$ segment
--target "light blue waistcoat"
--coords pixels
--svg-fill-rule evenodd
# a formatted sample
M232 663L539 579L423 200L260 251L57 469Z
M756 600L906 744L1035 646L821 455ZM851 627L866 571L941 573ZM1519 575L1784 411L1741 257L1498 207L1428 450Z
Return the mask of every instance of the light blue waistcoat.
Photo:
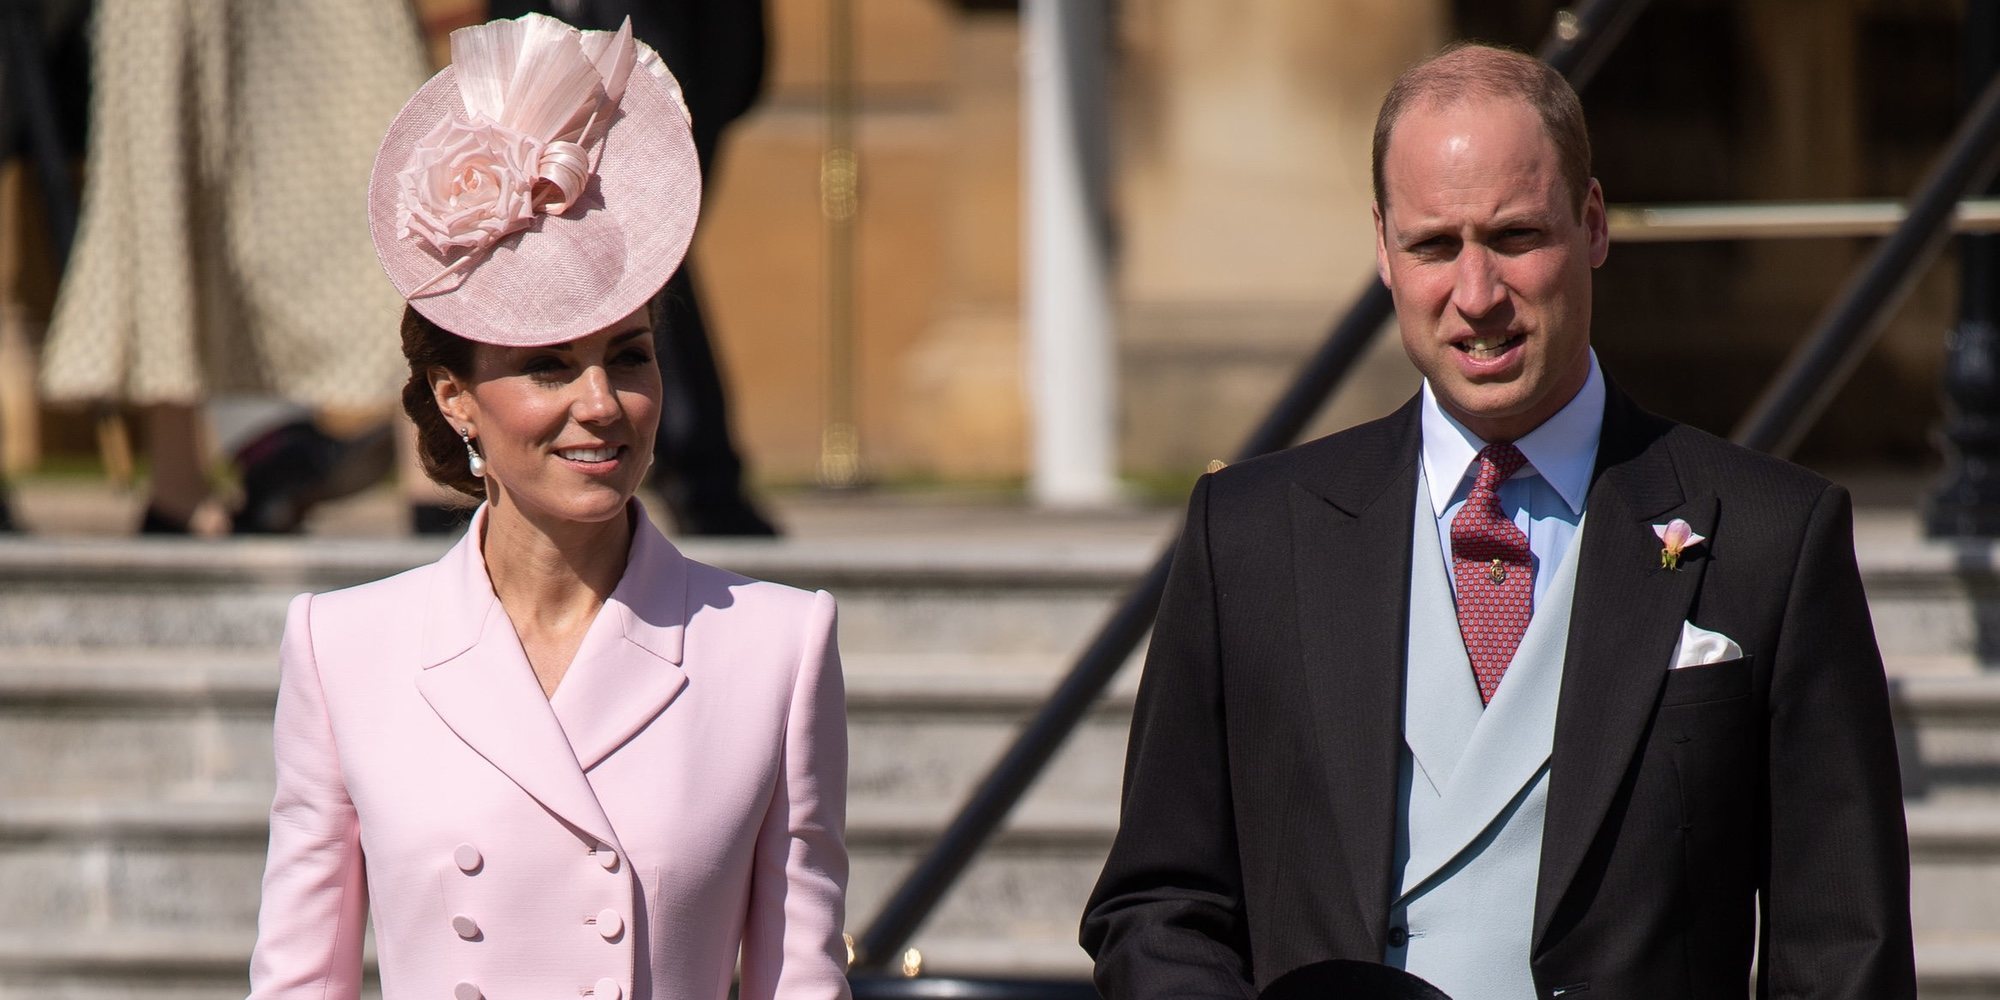
M1529 960L1555 721L1584 524L1580 523L1539 602L1520 645L1491 703L1483 708L1459 630L1452 590L1429 506L1415 504L1406 678L1391 927L1406 928L1407 943L1387 949L1384 962L1424 977L1457 1000L1533 1000L1536 996ZM1417 497L1428 496L1420 470Z

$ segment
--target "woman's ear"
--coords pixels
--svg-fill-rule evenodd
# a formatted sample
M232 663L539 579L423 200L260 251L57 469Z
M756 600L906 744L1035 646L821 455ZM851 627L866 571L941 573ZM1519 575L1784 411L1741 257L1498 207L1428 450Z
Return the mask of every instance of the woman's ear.
M441 413L458 428L468 427L472 422L475 404L469 389L449 370L439 367L430 369L429 379L434 398Z

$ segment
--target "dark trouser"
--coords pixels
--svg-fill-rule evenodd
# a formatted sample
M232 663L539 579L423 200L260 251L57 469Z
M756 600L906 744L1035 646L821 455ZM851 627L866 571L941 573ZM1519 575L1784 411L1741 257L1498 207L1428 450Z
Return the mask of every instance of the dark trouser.
M663 290L662 322L655 333L665 392L655 451L654 483L677 514L688 513L699 519L700 512L742 503L743 465L731 438L723 383L710 343L692 272L691 258L675 273Z

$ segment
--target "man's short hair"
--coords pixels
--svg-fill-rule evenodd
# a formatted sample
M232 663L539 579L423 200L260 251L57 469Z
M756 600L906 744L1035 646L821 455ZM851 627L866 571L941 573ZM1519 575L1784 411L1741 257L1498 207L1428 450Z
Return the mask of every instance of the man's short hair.
M1477 43L1457 42L1401 73L1386 94L1375 124L1372 152L1373 194L1378 207L1387 208L1383 163L1392 131L1404 112L1418 102L1435 109L1449 108L1474 99L1518 100L1532 107L1558 152L1560 173L1579 213L1591 178L1591 149L1580 100L1565 78L1542 61L1519 51Z

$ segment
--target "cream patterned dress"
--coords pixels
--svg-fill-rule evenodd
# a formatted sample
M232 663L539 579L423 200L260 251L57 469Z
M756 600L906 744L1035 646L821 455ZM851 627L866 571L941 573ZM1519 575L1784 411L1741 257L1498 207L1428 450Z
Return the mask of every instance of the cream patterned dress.
M365 407L391 404L404 374L396 331L402 303L375 262L366 213L366 190L373 154L391 118L429 74L416 19L406 0L98 0L93 31L92 119L78 239L57 302L42 363L43 391L52 402L198 403L215 392L266 392L312 406Z

